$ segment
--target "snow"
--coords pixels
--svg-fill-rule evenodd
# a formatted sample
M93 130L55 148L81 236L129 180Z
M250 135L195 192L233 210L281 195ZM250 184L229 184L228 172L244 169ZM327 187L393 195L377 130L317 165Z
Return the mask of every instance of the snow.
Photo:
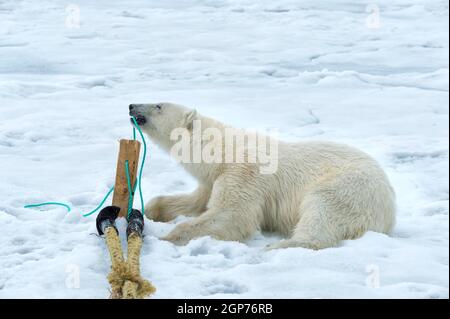
M295 248L266 252L264 246L280 239L278 234L261 233L245 243L224 242L202 237L181 248L157 239L186 218L165 224L146 220L145 239L142 255L142 272L158 289L153 298L449 298L449 266L448 37L448 2L443 0L377 0L370 6L368 1L221 0L126 1L78 0L71 5L57 0L30 1L0 0L0 248L0 298L106 298L109 294L106 277L110 264L104 240L95 235L95 215L85 218L81 216L95 207L113 184L119 139L131 137L127 107L129 103L171 101L195 107L201 112L237 126L261 129L278 129L280 138L291 141L307 139L335 140L359 147L376 158L389 175L398 195L398 221L392 236L370 232L358 240L346 241L339 247L317 251ZM192 191L197 183L165 154L150 143L143 179L145 200L157 195ZM22 205L50 200L68 202L74 209L69 213L62 207L51 206L30 210ZM123 234L126 224L122 219L118 224Z

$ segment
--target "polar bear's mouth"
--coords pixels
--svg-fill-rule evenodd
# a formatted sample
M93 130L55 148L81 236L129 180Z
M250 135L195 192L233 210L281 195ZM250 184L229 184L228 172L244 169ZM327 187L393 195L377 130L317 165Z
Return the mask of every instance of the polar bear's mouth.
M146 124L147 121L145 116L140 115L137 115L135 116L136 122L139 126ZM133 125L134 123L134 122L132 118L129 120L131 121Z

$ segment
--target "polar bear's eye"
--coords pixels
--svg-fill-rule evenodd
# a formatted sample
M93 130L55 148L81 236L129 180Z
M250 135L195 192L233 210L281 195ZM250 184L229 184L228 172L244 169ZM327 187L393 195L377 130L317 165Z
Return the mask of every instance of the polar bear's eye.
M158 103L155 107L157 108L155 109L161 110L162 108L163 107L159 104Z

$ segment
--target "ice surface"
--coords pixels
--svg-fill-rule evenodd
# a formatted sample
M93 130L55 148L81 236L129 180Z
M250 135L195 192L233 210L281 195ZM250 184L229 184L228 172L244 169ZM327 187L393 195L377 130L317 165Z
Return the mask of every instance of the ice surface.
M60 1L6 1L0 3L0 298L103 298L109 295L106 277L110 264L104 241L95 236L95 215L85 219L80 215L94 208L113 184L119 138L131 137L127 105L133 102L171 101L195 107L201 112L238 126L262 129L277 128L281 138L291 141L313 138L335 140L359 147L375 157L387 171L398 195L398 221L392 237L370 232L360 239L343 242L340 247L316 251L299 248L265 252L263 247L281 238L276 234L259 234L245 244L200 238L181 248L158 239L184 218L168 224L146 221L145 242L142 254L142 274L158 288L155 298L233 297L346 298L449 298L449 290L448 49L448 1L438 0L377 0L375 8L364 1L305 0L255 1L245 0L99 1L77 0L70 6ZM195 181L151 143L143 178L144 195L147 200L156 195L192 191L196 185ZM23 204L55 200L70 203L75 209L69 214L61 207L45 207L35 210L23 209Z

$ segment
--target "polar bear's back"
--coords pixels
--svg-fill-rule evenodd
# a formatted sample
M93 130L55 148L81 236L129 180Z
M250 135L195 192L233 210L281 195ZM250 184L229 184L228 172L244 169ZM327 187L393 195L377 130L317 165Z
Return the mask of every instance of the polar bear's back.
M388 180L385 173L376 160L375 160L363 151L347 145L338 143L323 141L308 141L310 142L292 143L281 143L279 147L279 164L281 169L285 165L296 165L303 179L307 176L314 179L321 176L354 172L366 172L371 174L375 177Z

